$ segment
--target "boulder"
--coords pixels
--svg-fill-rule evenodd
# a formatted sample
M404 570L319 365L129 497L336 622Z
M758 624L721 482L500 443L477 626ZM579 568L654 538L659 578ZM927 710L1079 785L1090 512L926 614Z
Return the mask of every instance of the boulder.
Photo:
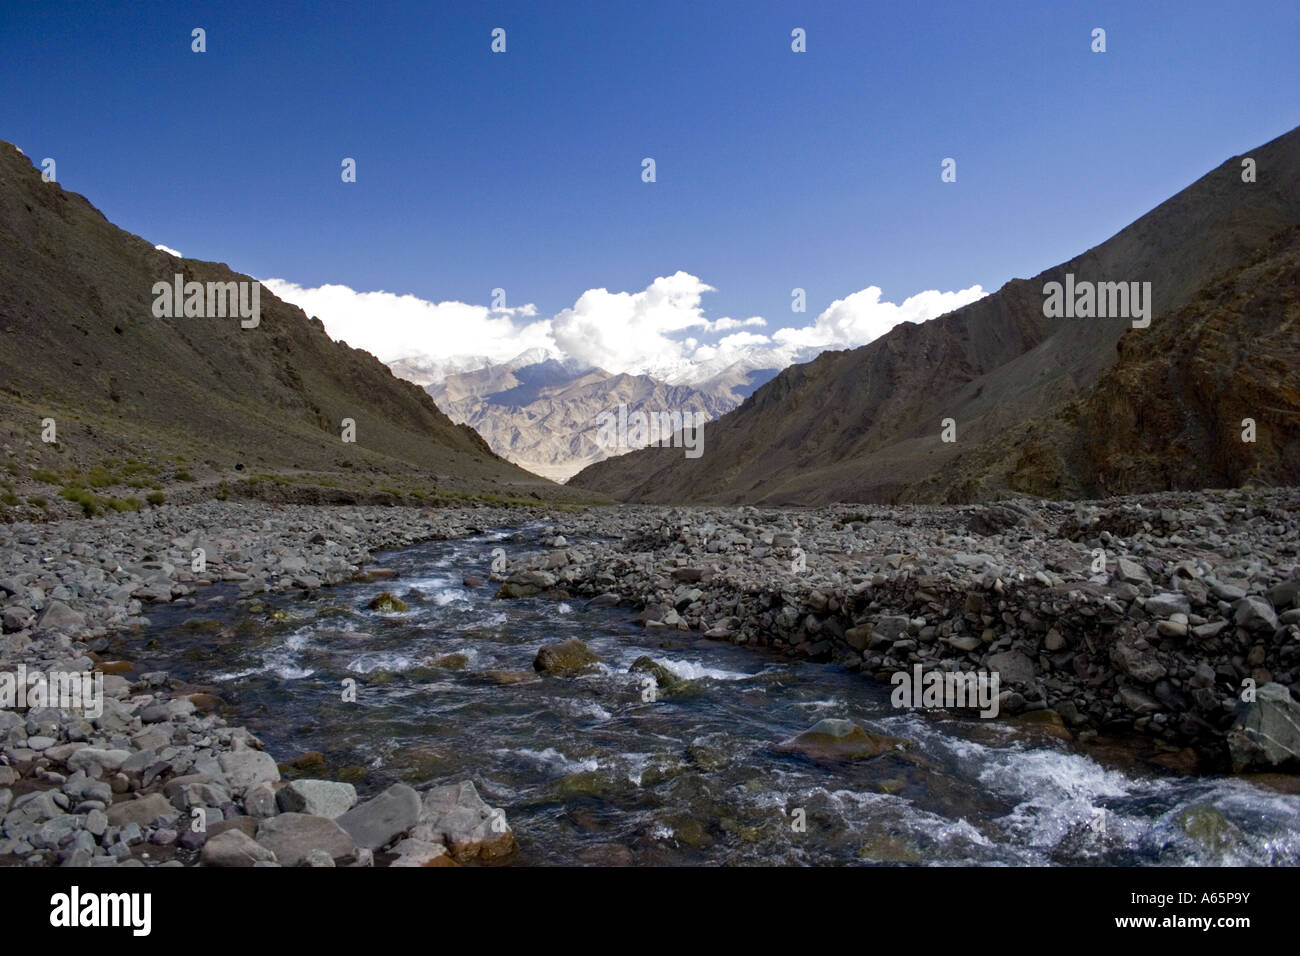
M1142 565L1125 557L1117 557L1116 562L1116 576L1122 581L1136 585L1150 582L1150 577Z
M1237 626L1250 630L1259 630L1271 632L1277 629L1278 625L1277 615L1266 599L1251 594L1237 602L1234 611L1234 622Z
M1148 684L1154 683L1167 675L1167 670L1150 650L1145 650L1126 640L1122 640L1114 645L1111 652L1111 660L1119 670L1139 683Z
M243 806L246 814L251 817L262 818L273 816L278 812L276 795L272 785L269 781L262 781L249 787L246 791L243 798Z
M377 596L369 602L369 609L384 613L398 613L407 611L408 607L405 603L386 590Z
M1227 739L1234 771L1238 773L1250 770L1271 770L1283 767L1300 766L1300 707L1285 686L1275 683L1265 683L1256 690L1256 700L1245 705Z
M903 749L909 746L909 742L899 738L870 733L850 720L828 718L820 721L807 730L777 745L778 752L797 753L819 759L852 760L873 758L889 752Z
M68 757L67 762L68 768L73 771L81 770L86 771L93 766L99 767L101 771L114 772L120 769L123 764L131 755L130 751L115 749L103 749L86 747L77 750Z
M1191 613L1191 607L1187 596L1181 593L1163 592L1152 595L1145 600L1144 609L1149 616L1158 619L1167 619L1176 614L1187 615Z
M454 866L455 864L444 844L407 838L401 841L393 847L393 852L399 855L390 865L394 867L425 867Z
M1289 606L1300 607L1300 576L1295 576L1269 588L1266 595L1274 608L1281 610Z
M232 790L237 794L241 794L250 787L262 781L273 783L280 780L280 772L274 759L266 752L250 749L244 749L221 754L219 759L220 767Z
M230 828L214 836L210 836L204 845L200 855L201 866L216 867L253 867L258 861L275 862L276 857L273 851L257 842L245 833L242 829Z
M392 786L377 796L354 807L337 818L338 825L350 835L357 845L373 851L382 848L410 829L420 820L422 804L419 794L408 785L399 783Z
M323 850L337 863L349 864L355 861L358 851L355 841L336 821L321 817L298 813L285 813L260 821L257 833L257 842L274 853L277 860L284 866L298 866L312 850Z
M988 657L986 663L988 671L998 673L1000 684L1032 684L1037 676L1037 668L1032 660L1018 651L1005 651Z
M305 779L293 781L279 790L276 796L276 804L282 812L300 812L335 820L357 805L356 788L351 784L324 780Z
M578 638L571 638L558 644L546 645L539 650L534 661L535 670L559 676L568 676L578 674L589 669L600 661L599 657L594 653Z
M110 825L120 827L134 822L141 827L153 826L161 818L171 819L177 817L177 811L161 793L154 793L137 799L118 802L107 808L106 814Z
M646 654L636 659L629 669L629 673L641 673L650 675L655 681L659 693L666 695L677 693L689 687L689 682L677 676Z
M84 615L71 609L68 605L60 601L55 600L48 604L37 620L37 627L44 630L55 631L71 634L84 630L86 626L86 619Z
M465 782L434 788L424 795L420 824L412 831L412 837L428 842L444 844L457 862L480 858L485 859L505 856L515 849L515 839L503 810L492 808L481 799L472 781Z

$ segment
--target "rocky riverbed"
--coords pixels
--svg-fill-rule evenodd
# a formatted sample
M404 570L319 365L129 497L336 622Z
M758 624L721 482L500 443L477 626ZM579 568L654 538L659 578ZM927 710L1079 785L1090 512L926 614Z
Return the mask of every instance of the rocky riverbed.
M348 781L282 777L283 769L251 732L225 723L215 695L137 662L111 660L113 636L141 623L151 604L198 598L206 584L226 583L243 607L256 607L259 594L309 592L386 572L369 564L382 551L541 521L544 549L526 552L507 539L478 574L495 579L500 597L632 605L648 635L755 646L801 659L833 661L881 681L911 667L998 671L1001 716L1080 743L1112 738L1177 771L1293 771L1300 746L1294 697L1300 675L1300 492L1239 491L1072 504L1017 502L954 508L835 507L815 510L626 508L586 511L292 507L227 502L165 507L94 520L0 527L0 672L103 672L104 711L95 717L48 707L0 711L0 865L424 865L519 858L506 813L485 803L467 778L427 789L396 782L363 801ZM554 674L582 671L592 658L575 640L538 653L535 668ZM831 721L819 730L837 748L855 744L860 731ZM649 661L635 665L663 686L675 676Z
M0 526L0 620L0 675L103 673L102 713L46 706L0 709L0 864L55 865L372 865L375 861L400 866L448 864L504 856L514 848L505 814L484 804L469 781L420 792L400 783L360 804L352 784L307 778L284 783L277 763L245 728L226 726L216 696L186 687L163 672L145 672L132 682L120 675L130 664L102 659L111 632L142 623L147 606L183 598L214 582L234 582L242 595L321 588L357 578L376 550L399 548L430 539L458 537L521 518L520 511L312 508L214 502L115 515L106 519Z
M569 518L562 526L576 533L620 536L583 554L557 550L503 577L503 596L579 593L602 601L631 600L647 628L676 629L813 659L832 660L886 682L901 669L983 670L1001 675L1001 713L1045 712L1039 718L1084 741L1103 735L1149 739L1169 766L1189 771L1296 769L1300 739L1300 491L1235 491L1136 497L1089 504L1019 501L960 507L841 507L811 510L622 508Z

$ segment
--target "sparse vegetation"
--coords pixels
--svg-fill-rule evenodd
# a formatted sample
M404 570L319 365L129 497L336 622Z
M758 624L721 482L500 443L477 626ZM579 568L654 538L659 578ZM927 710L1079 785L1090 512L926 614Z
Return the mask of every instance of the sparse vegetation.
M108 510L120 512L140 510L141 504L140 499L133 498L100 497L85 487L78 485L66 485L61 490L60 497L80 505L85 515L91 517Z
M84 514L88 517L92 517L99 513L101 506L101 499L84 488L77 486L65 486L60 493L60 497L78 504L82 507Z

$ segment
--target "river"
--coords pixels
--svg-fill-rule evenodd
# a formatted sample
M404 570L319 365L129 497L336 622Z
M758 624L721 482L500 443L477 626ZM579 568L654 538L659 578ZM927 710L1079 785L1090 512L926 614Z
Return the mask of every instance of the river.
M150 625L118 639L116 651L195 684L209 685L227 702L226 719L254 731L280 761L315 750L328 761L318 775L354 780L364 797L398 780L420 787L470 778L492 805L504 807L519 844L515 864L934 864L1295 865L1300 862L1300 799L1233 777L1186 777L1150 770L1136 760L1099 758L1068 742L1028 735L1004 723L893 709L888 688L831 664L789 661L682 632L640 629L628 608L584 608L583 601L492 600L497 586L486 580L494 546L543 552L538 527L527 526L380 555L375 567L390 569L396 577L302 594L239 598L233 586L215 586L186 601L149 609ZM850 718L871 731L909 739L912 747L868 761L825 763L777 751L774 745L826 717ZM542 644L579 636L605 664L576 679L532 675L532 660ZM691 683L685 692L645 701L643 676L628 667L645 654ZM372 612L368 603L386 589L408 604L406 613ZM356 702L343 701L348 680L355 681Z

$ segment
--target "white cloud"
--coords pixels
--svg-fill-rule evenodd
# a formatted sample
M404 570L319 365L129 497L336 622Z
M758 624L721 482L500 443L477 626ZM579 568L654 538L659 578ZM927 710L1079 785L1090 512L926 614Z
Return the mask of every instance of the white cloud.
M771 343L770 337L749 332L738 332L722 338L718 343L720 351L726 351Z
M718 332L725 331L736 328L751 327L762 327L767 325L766 320L760 317L753 317L742 321L730 318L722 318L708 324L708 332Z
M443 358L479 354L494 362L505 362L529 348L550 346L549 322L535 320L537 310L531 305L506 310L452 301L434 303L411 295L399 295L383 291L358 292L344 285L327 285L309 289L278 278L260 280L266 288L285 301L299 306L310 316L319 317L332 337L366 350L385 362L418 354Z
M437 302L382 291L361 293L341 284L308 288L277 278L261 280L268 290L321 319L330 335L375 354L382 362L418 356L440 363L474 356L493 363L508 361L528 349L541 348L614 373L650 373L670 381L689 381L692 369L717 369L756 352L772 367L782 367L814 350L863 346L903 321L923 322L985 296L979 285L955 292L923 291L897 304L881 300L881 288L872 286L833 302L810 326L782 329L770 335L742 330L767 326L763 317L710 319L704 314L703 296L714 289L692 274L680 271L657 279L640 292L614 292L601 288L585 291L572 306L549 318L542 318L533 304L505 310L453 301ZM483 362L460 362L462 368L475 368ZM704 340L722 332L732 332L714 341Z
M183 253L161 244L157 244L154 248L168 253L173 256L180 258L183 258Z
M819 315L814 324L800 328L784 328L774 334L773 340L784 345L824 348L853 348L868 344L902 322L925 322L983 297L987 294L979 284L956 292L923 291L907 298L901 305L881 300L882 289L872 286L835 301Z
M675 275L655 279L647 289L636 293L611 293L603 288L586 291L572 307L557 314L552 321L552 334L557 348L564 354L615 373L658 367L685 359L689 353L685 343L672 338L670 334L694 328L707 329L709 324L701 309L702 293L715 290L694 276L679 270Z

